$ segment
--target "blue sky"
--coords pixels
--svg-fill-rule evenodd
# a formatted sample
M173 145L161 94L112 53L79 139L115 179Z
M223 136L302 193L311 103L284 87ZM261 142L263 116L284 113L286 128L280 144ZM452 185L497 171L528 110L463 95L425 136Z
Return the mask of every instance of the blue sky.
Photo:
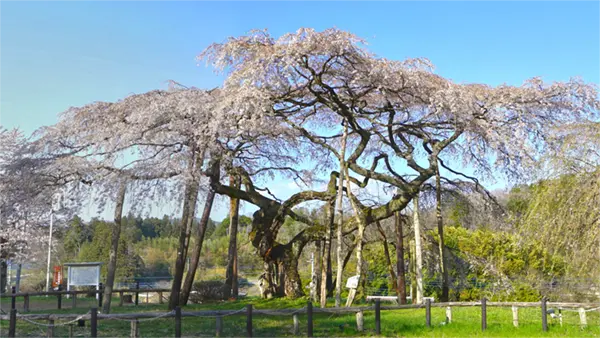
M334 26L354 33L368 40L372 51L387 58L427 57L435 64L437 73L459 82L479 82L494 85L505 83L518 85L531 76L541 76L546 80L568 80L570 76L581 76L585 81L598 83L600 74L600 2L329 2L325 3L305 2L4 2L0 3L0 86L0 124L5 127L19 127L28 132L57 121L57 114L72 106L80 106L95 100L112 101L134 93L165 87L165 81L172 79L187 85L202 87L216 87L223 80L203 65L198 66L194 57L211 43L242 34L254 28L267 28L275 37L305 26L320 30ZM219 206L215 218L220 220L226 211Z

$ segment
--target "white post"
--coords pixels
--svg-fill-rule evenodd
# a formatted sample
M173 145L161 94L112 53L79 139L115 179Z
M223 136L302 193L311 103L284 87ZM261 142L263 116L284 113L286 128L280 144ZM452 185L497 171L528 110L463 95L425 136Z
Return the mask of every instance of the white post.
M71 266L68 266L67 279L67 292L70 291L71 281ZM67 294L66 298L68 299L70 298L70 294Z
M50 270L51 254L52 242L53 222L53 209L52 207L50 218L50 223L49 238L48 245L47 266L46 287L46 292L49 292L50 278ZM48 296L47 294L46 297Z
M518 319L518 309L517 307L513 305L512 308L513 319L513 323L514 327L518 327L519 326Z
M583 328L587 327L587 323L586 312L584 308L579 308L578 313L579 311L580 323L581 327Z

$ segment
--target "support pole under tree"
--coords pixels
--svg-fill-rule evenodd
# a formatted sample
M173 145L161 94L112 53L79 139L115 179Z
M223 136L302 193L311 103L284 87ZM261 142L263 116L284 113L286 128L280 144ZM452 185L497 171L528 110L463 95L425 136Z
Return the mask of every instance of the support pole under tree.
M397 268L397 286L398 304L406 304L406 284L405 280L406 272L405 274L404 254L403 231L402 227L403 223L402 216L398 210L395 214L396 238L396 246Z
M52 206L51 210L50 219L49 237L48 242L47 267L46 282L46 292L49 292L50 288L50 274L51 252L52 245L53 223L53 215L54 211ZM48 297L48 295L45 296Z

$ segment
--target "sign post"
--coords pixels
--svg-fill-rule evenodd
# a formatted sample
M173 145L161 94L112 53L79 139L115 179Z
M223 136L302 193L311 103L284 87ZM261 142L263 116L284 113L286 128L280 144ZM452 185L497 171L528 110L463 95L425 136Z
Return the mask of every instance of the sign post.
M350 289L347 302L346 307L350 307L349 301L355 297L356 291L358 287L359 277L360 276L356 275L349 278L348 279L346 284L346 288Z

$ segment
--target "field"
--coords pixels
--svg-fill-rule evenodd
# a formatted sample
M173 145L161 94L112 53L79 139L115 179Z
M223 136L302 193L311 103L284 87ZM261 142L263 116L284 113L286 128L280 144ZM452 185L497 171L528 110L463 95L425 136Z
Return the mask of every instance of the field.
M425 324L425 309L381 310L381 335L395 337L563 337L600 337L600 311L587 312L588 328L580 328L578 312L563 312L563 326L549 317L549 332L542 332L540 308L519 308L519 327L515 328L512 323L512 313L510 308L488 307L488 330L481 332L481 313L479 307L453 307L452 312L452 323L445 325L445 309L432 307L432 328L427 328ZM364 314L364 332L360 333L356 331L355 314L342 315L314 314L314 336L375 336L374 312L367 310ZM194 311L224 309L238 310L251 303L258 309L301 308L306 304L304 300L265 300L253 298L237 301L187 306L183 311ZM293 336L292 315L280 316L270 316L254 314L253 318L254 336L261 337ZM215 336L215 317L185 317L182 321L183 336ZM140 320L140 337L161 337L174 335L174 318L161 318L150 320ZM130 324L128 320L100 320L98 326L98 336L129 336ZM245 314L241 314L223 318L223 336L246 336L246 323ZM46 336L46 328L19 320L17 324L17 336ZM114 307L113 313L140 312L166 312L166 305L150 305ZM74 309L30 311L30 313L87 313L87 308ZM74 336L89 336L89 321L85 327L74 327ZM299 315L300 327L300 336L306 336L306 315ZM55 327L55 336L68 336L68 326ZM0 321L0 336L8 336L8 321Z

